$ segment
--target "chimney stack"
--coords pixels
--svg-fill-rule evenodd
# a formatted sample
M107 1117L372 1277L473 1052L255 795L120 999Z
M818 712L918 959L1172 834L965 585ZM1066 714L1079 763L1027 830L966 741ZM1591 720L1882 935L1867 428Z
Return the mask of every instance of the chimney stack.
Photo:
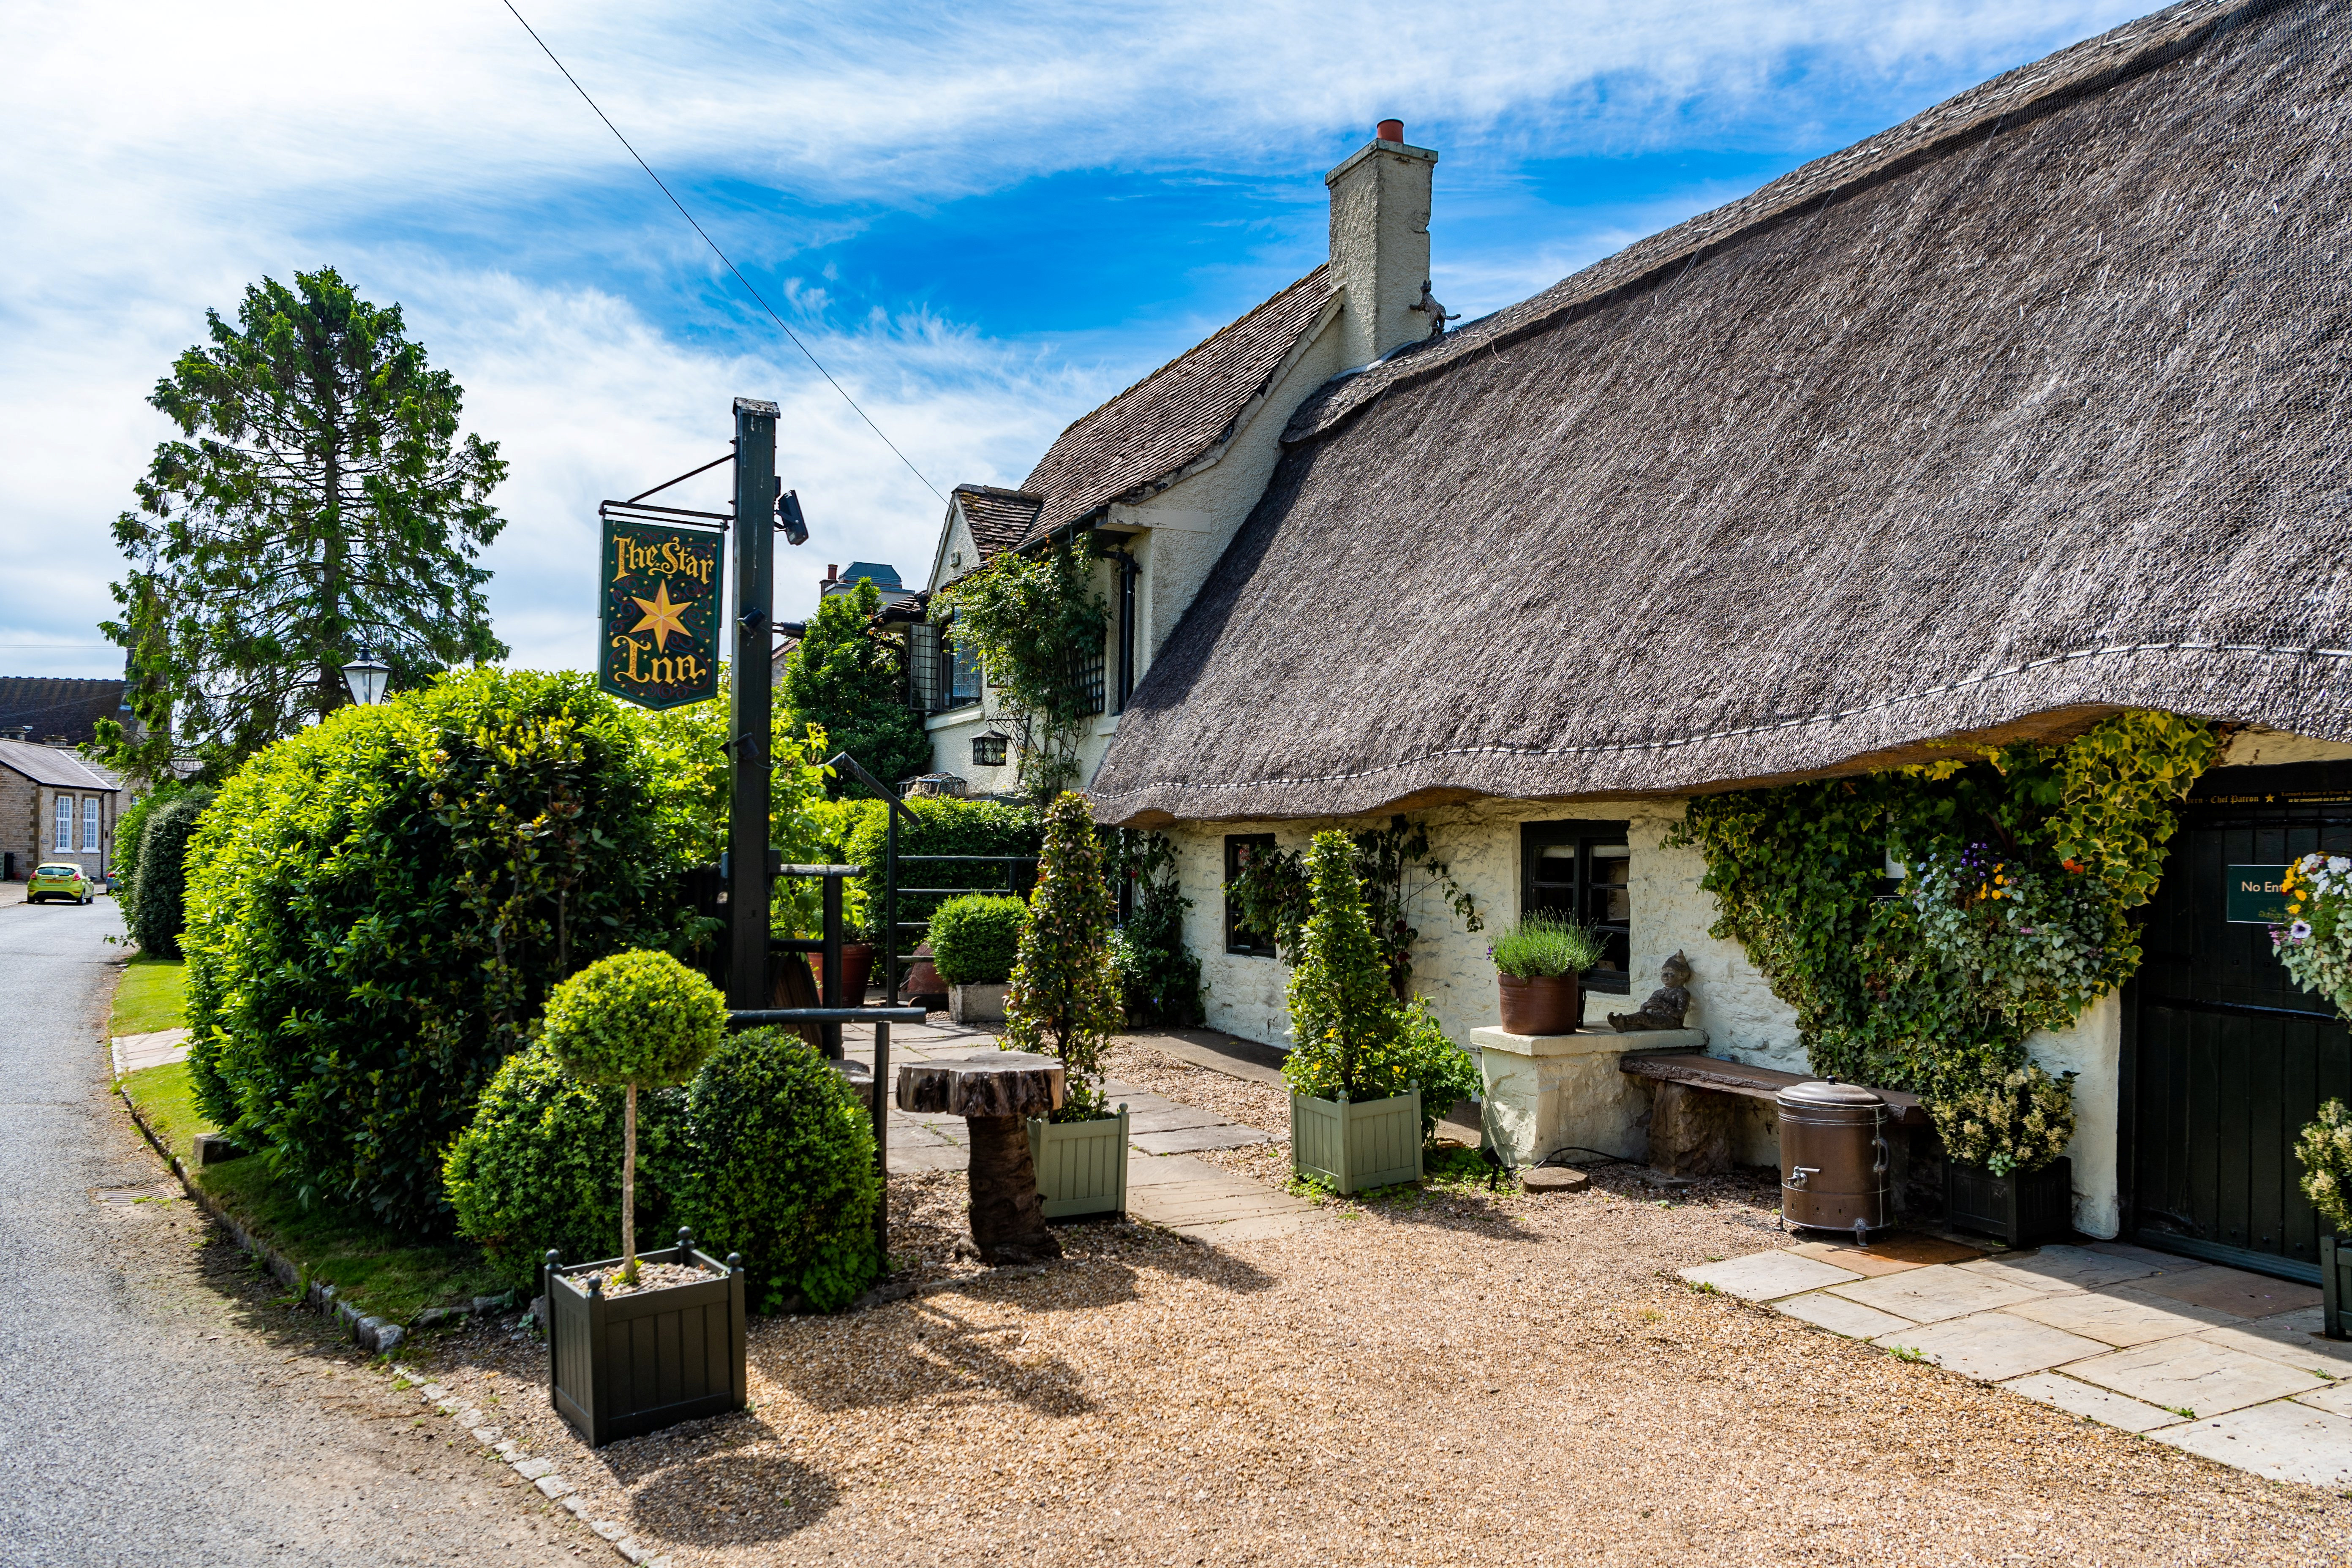
M1435 151L1407 145L1401 120L1380 121L1374 139L1325 176L1330 195L1330 264L1334 283L1346 293L1340 325L1343 364L1351 369L1369 363L1400 346L1429 336L1428 314L1414 310L1430 278L1429 225Z

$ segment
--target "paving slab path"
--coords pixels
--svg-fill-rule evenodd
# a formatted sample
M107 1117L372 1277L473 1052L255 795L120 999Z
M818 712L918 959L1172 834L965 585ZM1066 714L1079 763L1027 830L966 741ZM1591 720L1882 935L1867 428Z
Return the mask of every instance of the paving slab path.
M415 1394L398 1401L352 1347L331 1341L314 1316L278 1313L230 1247L190 1244L207 1233L110 1090L104 1014L122 951L103 942L121 930L113 900L87 906L0 906L0 1565L48 1568L132 1564L547 1564L579 1562L580 1527L548 1521L469 1451L451 1448L436 1423L415 1426Z
M1135 1086L1113 1081L1105 1086L1111 1101L1127 1105L1129 1116L1129 1214L1213 1245L1287 1235L1328 1221L1322 1210L1302 1199L1189 1156L1201 1151L1250 1146L1272 1141L1276 1135ZM960 1118L899 1111L889 1111L890 1169L897 1172L961 1171L969 1167L963 1121ZM983 1029L944 1023L891 1029L892 1064L961 1056L993 1047L996 1037ZM1279 1081L1279 1074L1263 1064L1206 1049L1179 1037L1150 1037L1151 1045L1190 1062L1241 1077ZM845 1029L845 1054L872 1068L872 1030L853 1026Z
M1988 1255L1945 1241L1898 1235L1868 1247L1815 1241L1681 1270L1684 1279L1845 1336L1936 1363L2030 1399L2268 1478L2342 1489L2352 1486L2352 1344L2323 1339L2317 1289L2128 1245L2054 1246Z

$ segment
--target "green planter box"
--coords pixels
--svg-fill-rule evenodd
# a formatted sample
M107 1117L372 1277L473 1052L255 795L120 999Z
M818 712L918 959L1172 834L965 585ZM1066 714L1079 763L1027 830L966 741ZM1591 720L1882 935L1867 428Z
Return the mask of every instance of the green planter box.
M2339 1238L2331 1235L2319 1237L2321 1281L2323 1292L2323 1332L2326 1338L2338 1341L2352 1339L2352 1246L2340 1245Z
M1328 1180L1340 1194L1422 1179L1421 1095L1417 1088L1405 1094L1373 1101L1327 1100L1294 1094L1291 1099L1291 1141L1295 1172Z
M1126 1211L1129 1113L1123 1103L1115 1115L1081 1122L1055 1123L1032 1118L1027 1124L1032 1155L1046 1219L1107 1213L1123 1215Z

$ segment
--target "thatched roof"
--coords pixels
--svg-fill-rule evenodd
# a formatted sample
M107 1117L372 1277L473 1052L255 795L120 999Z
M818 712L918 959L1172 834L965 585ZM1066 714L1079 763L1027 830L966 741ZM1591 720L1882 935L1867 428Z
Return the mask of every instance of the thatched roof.
M1937 736L2060 731L2121 706L2149 706L2352 741L2352 608L2346 584L2352 240L2352 19L2324 4L2238 6L2192 0L2005 77L1738 203L1643 242L1535 299L1331 386L1299 410L1270 489L1139 685L1092 787L1107 820L1310 816L1477 795L1542 798L1712 788L1916 757Z
M1326 267L1319 266L1307 276L1067 427L1024 481L1021 491L1044 500L1027 537L1037 538L1114 502L1145 498L1219 445L1323 315L1334 294Z

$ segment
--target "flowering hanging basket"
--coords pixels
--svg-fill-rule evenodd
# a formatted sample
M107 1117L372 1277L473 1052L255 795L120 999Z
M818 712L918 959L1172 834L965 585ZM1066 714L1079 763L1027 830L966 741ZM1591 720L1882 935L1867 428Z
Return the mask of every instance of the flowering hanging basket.
M2305 990L2324 996L2348 1017L2352 1017L2352 858L2315 853L2304 857L2288 868L2282 881L2289 921L2271 930L2274 952L2292 977Z

